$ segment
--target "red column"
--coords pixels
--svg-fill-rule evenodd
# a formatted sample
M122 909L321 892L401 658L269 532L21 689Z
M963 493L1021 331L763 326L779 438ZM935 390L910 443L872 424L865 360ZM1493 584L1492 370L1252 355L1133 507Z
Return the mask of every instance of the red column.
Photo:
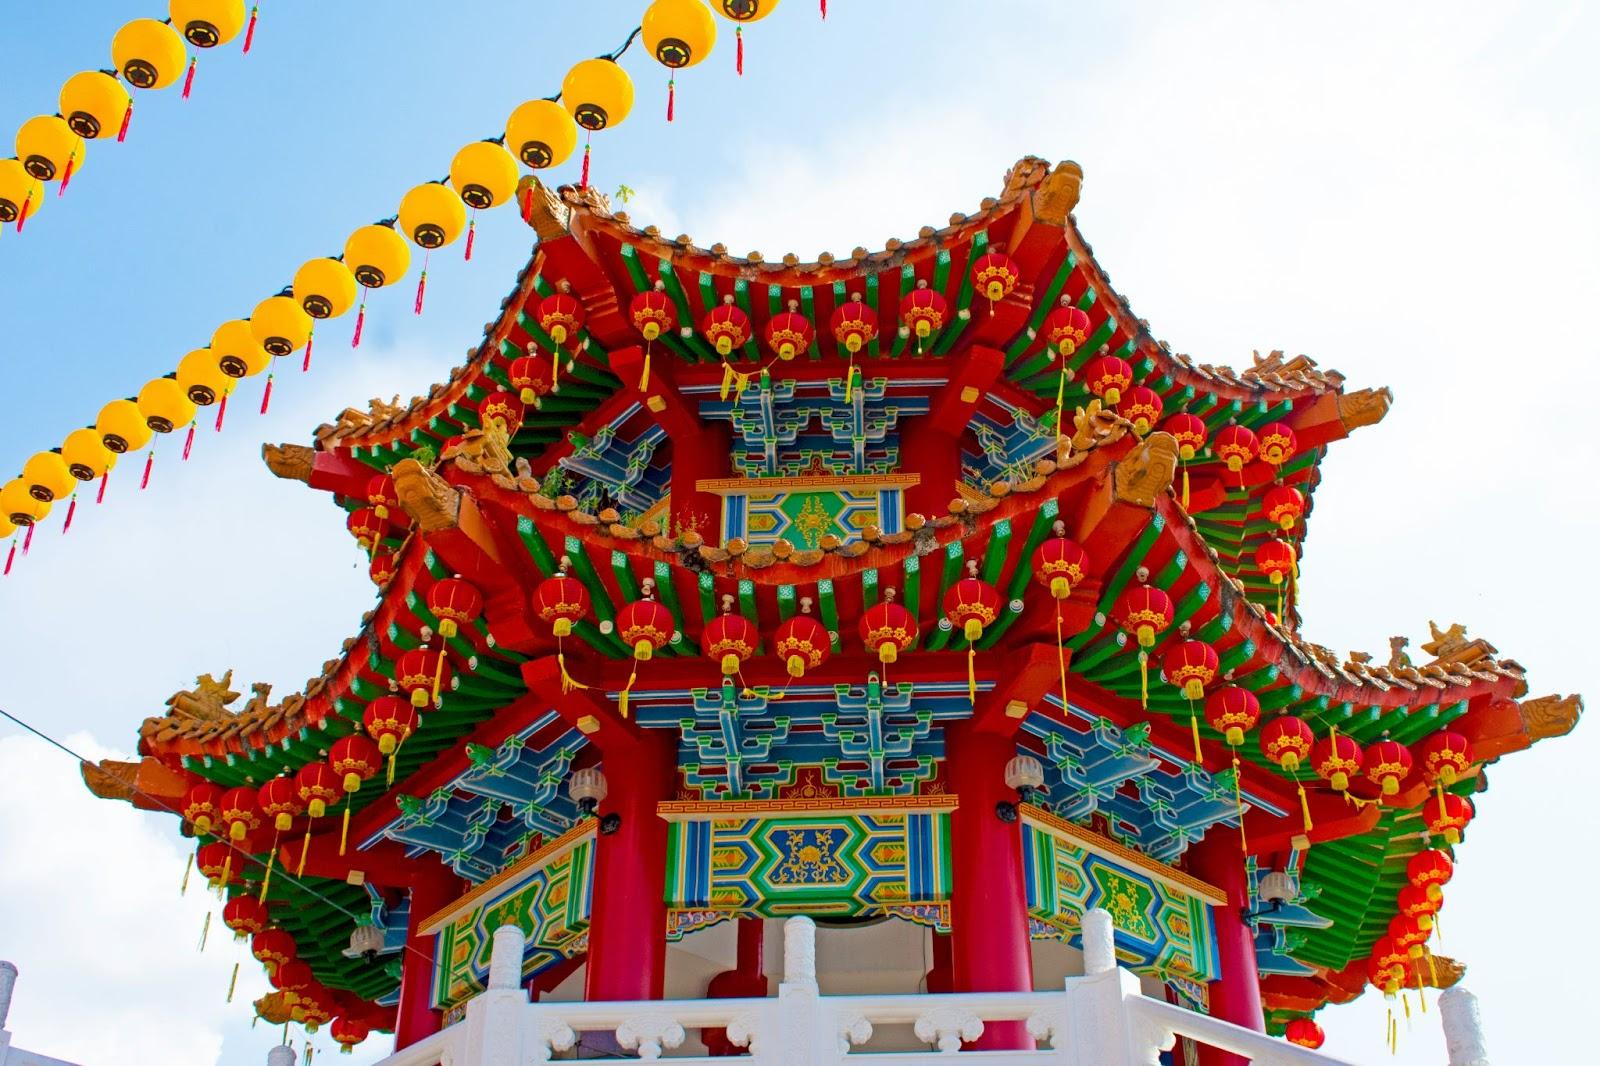
M1188 872L1224 891L1228 905L1212 909L1221 977L1209 985L1210 1015L1259 1032L1265 1031L1253 931L1241 915L1248 904L1248 884L1243 860L1234 831L1218 826L1186 852ZM1247 1066L1249 1059L1202 1045L1197 1045L1200 1066Z
M1017 801L1017 794L1004 783L1004 767L1017 751L1011 735L976 730L964 721L945 727L945 747L950 790L956 794L960 804L952 816L952 973L955 992L1032 991L1031 946L1029 935L1020 823L1002 821L996 814L997 803ZM1031 1049L1034 1045L1022 1022L986 1024L984 1036L974 1046L985 1049Z
M760 918L737 919L736 961L733 969L720 972L708 982L706 998L761 998L767 995L767 982L764 972L764 947L765 921ZM744 1054L744 1049L728 1042L725 1028L707 1028L701 1030L701 1038L712 1056L733 1056Z
M601 766L607 781L608 797L600 806L600 815L620 815L620 824L614 833L597 835L588 948L585 998L591 1001L659 999L663 997L666 944L665 874L667 858L667 825L657 814L657 804L673 795L676 765L675 731L641 730L637 743L623 744L603 756Z
M411 887L406 946L402 960L401 982L394 1047L399 1051L439 1031L442 1019L441 1012L433 1008L436 936L418 934L423 922L458 898L462 889L461 882L442 866L418 877Z

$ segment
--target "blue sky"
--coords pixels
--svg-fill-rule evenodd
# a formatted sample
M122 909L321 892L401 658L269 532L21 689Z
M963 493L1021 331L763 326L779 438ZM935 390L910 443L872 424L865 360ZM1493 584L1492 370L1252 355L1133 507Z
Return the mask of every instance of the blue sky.
M733 77L732 36L680 80L676 123L663 123L665 73L637 50L626 59L639 93L633 117L595 140L594 184L635 188L634 221L773 257L872 246L975 207L1021 154L1078 159L1088 176L1077 218L1118 287L1158 336L1202 360L1248 365L1251 349L1306 352L1360 386L1391 384L1397 399L1388 421L1336 446L1326 463L1302 577L1310 640L1381 652L1392 632L1426 640L1427 620L1463 622L1529 668L1533 695L1583 690L1595 583L1586 550L1594 539L1596 340L1586 320L1600 282L1594 56L1600 17L1580 3L1379 5L834 1L825 25L810 0L790 0L748 33L745 77ZM207 340L214 326L278 290L306 257L337 252L349 230L389 214L410 185L442 175L460 144L497 132L516 103L553 92L570 62L614 48L644 3L265 3L253 53L203 55L192 98L142 94L126 144L96 144L67 193L0 241L0 466L6 474ZM168 442L147 493L122 469L103 508L84 508L65 540L53 522L0 592L13 623L0 647L0 704L86 746L131 749L138 722L199 672L227 669L291 692L355 631L373 596L357 551L324 498L268 476L255 454L261 441L307 441L314 426L373 396L422 392L475 344L530 248L528 231L504 210L484 215L471 264L456 245L433 257L425 315L410 314L414 277L372 299L362 348L348 348L349 316L323 328L311 375L280 375L270 415L258 418L259 380L245 383L222 436L204 432L188 465ZM257 1061L268 1039L220 999L232 961L192 953L200 903L173 895L183 862L171 824L86 800L69 763L0 727L0 851L30 859L0 864L0 952L25 970L11 1024L24 1047L98 1063L108 1035L131 1062ZM1469 961L1494 1052L1510 1061L1556 1060L1581 1001L1572 968L1600 947L1574 900L1596 875L1592 727L1495 766L1448 896L1446 951ZM67 75L106 64L115 27L162 6L82 0L72 5L12 5L0 44L0 127L50 110ZM1377 1060L1383 1010L1370 998L1322 1016L1341 1055ZM1400 1064L1441 1060L1433 1017L1402 1038Z

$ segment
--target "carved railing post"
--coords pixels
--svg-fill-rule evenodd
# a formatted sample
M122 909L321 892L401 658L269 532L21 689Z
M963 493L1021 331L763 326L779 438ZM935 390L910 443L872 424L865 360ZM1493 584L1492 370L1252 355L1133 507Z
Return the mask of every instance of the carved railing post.
M267 1057L267 1066L295 1066L297 1056L293 1048L286 1045L281 1045L269 1049Z
M525 1061L523 1050L523 1028L528 1000L526 992L520 985L526 938L519 926L507 922L494 931L486 990L468 1003L465 1020L461 1023L465 1028L465 1053L462 1061L471 1066L494 1063L521 1064Z
M1086 975L1094 975L1115 970L1117 965L1114 944L1114 923L1109 912L1102 908L1094 908L1085 913L1082 920L1082 947Z
M1444 1031L1449 1066L1491 1066L1483 1038L1477 998L1467 989L1457 986L1444 990L1439 999L1441 1022Z
M14 989L18 973L17 967L9 961L0 960L0 1031L5 1028Z
M830 1019L821 1002L816 975L815 924L810 918L798 916L787 919L783 926L784 944L783 980L780 984L778 1012L764 1015L775 1031L770 1038L762 1038L760 1043L768 1049L777 1049L781 1066L807 1066L833 1058L836 1053L842 1053L840 1042L846 1039L839 1032L830 1032Z
M1082 928L1085 977L1067 979L1063 1030L1051 1034L1064 1066L1155 1066L1160 1050L1172 1045L1175 1034L1158 1025L1149 1024L1128 1010L1128 1001L1142 995L1137 976L1117 966L1114 943L1114 924L1109 913L1099 907L1083 914Z

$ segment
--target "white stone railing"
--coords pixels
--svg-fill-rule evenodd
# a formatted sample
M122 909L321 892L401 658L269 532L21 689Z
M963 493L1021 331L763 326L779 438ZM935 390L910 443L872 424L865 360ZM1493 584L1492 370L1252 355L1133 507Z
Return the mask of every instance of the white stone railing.
M506 925L495 933L487 990L468 1003L463 1021L381 1062L382 1066L530 1066L574 1047L583 1033L603 1033L619 1047L645 1060L655 1060L681 1046L693 1028L726 1028L729 1042L747 1049L750 1066L951 1066L952 1060L998 1066L1153 1066L1178 1035L1249 1058L1262 1066L1336 1066L1336 1059L1142 995L1137 977L1115 965L1111 916L1097 909L1084 916L1085 977L1069 979L1063 992L858 996L822 996L817 987L813 922L800 916L785 922L784 975L777 998L595 1003L530 1003L519 982L524 943L520 930ZM962 1045L981 1036L987 1023L1020 1022L1041 1046L1038 1050L961 1051ZM909 1025L928 1052L856 1050L872 1039L876 1027ZM680 1066L728 1066L729 1058L671 1057Z

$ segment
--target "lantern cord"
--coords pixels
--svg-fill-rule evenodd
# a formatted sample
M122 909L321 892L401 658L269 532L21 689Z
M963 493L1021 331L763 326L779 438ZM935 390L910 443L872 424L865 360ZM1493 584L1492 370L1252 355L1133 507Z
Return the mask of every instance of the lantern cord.
M221 432L223 427L227 406L228 397L225 393L218 404L218 410L214 425L214 432Z
M77 506L76 499L76 492L74 492L70 500L62 531L64 535L70 530Z
M253 43L253 39L258 17L258 9L257 5L252 5L251 11L242 48L242 54L249 54Z
M109 478L109 469L101 475L100 484L97 492L96 501L97 505L103 502Z
M308 333L302 364L302 372L308 372L311 364L312 349L314 338L314 326Z
M225 1002L232 1003L239 973L240 965L237 961L234 965L228 988L228 991Z
M193 868L194 857L191 853L187 855L184 873L180 885L180 896L185 895L187 890L191 872Z
M197 62L195 58L191 57L181 94L181 99L190 99Z
M273 387L274 375L269 372L262 398L259 412L262 416L268 413Z
M367 290L363 286L363 293L361 302L358 309L358 314L351 342L351 348L359 347L362 335L364 325L366 296Z
M187 431L185 441L182 453L182 461L188 461L190 457L195 437L195 423L192 419Z
M150 480L153 465L154 455L154 449L147 453L147 459L144 468L140 486L141 491L147 488Z
M742 76L744 69L744 48L742 32L742 27L736 27L736 71L737 75Z
M133 105L131 95L130 100L124 112L116 139L120 143L125 141L129 127L133 110Z

